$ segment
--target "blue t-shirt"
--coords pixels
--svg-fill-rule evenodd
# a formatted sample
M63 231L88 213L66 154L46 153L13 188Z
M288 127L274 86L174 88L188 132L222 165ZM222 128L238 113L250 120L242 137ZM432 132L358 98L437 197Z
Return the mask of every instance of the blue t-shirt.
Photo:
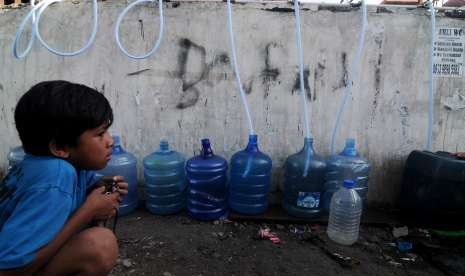
M95 184L97 178L92 171L77 171L71 164L64 160L52 157L35 156L27 154L21 163L12 168L0 185L0 270L22 267L30 263L34 260L36 252L51 241L58 233L73 213L81 206L85 199L87 191Z

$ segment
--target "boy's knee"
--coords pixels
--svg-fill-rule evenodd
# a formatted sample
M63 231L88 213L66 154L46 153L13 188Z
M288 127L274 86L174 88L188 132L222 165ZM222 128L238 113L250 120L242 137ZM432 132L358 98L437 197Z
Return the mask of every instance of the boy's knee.
M98 274L103 273L109 273L116 263L118 255L118 247L117 240L113 232L107 228L99 227L94 227L89 229L88 229L82 234L81 238L85 240L84 244L85 244L89 247L85 250L88 254L89 260L89 264L88 270L96 271Z

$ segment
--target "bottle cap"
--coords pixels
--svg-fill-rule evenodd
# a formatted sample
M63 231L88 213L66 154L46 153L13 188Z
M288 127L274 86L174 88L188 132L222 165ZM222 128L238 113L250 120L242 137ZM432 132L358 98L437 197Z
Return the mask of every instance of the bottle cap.
M355 186L355 182L351 180L344 180L343 185L345 188L350 189L354 187Z

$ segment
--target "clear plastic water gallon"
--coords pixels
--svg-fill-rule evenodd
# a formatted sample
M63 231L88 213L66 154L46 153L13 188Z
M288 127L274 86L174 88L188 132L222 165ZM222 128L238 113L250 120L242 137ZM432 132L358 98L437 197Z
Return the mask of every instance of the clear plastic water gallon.
M144 189L146 196L146 208L152 213L162 215L167 215L177 213L186 207L186 194L187 184L185 176L185 157L180 153L170 149L167 140L161 140L159 150L152 153L145 157L143 161L145 182Z
M228 198L229 206L231 209L239 213L253 215L264 213L268 207L268 195L270 184L272 162L269 156L261 152L258 148L257 139L257 135L250 135L248 144L245 149L234 154L231 159L230 166L230 178Z
M326 212L328 212L331 198L336 191L341 188L345 179L349 179L355 182L354 191L355 189L363 200L366 200L368 189L368 182L370 169L370 165L366 159L360 157L355 147L355 139L346 139L345 147L341 153L329 157L327 161L327 172L325 178L324 191L322 203Z
M342 187L334 194L331 200L327 233L330 239L342 245L351 245L357 241L359 234L359 228L362 211L362 200L354 188L356 184L351 180L345 180Z
M214 154L211 148L209 139L202 139L202 148L200 154L189 159L186 164L186 170L188 182L187 207L189 215L195 219L204 220L216 220L227 216L227 178L226 174L227 170L227 161L220 156Z
M112 148L112 156L106 167L104 169L97 171L97 175L98 174L105 176L114 176L119 175L123 176L128 184L128 193L120 204L119 211L119 215L125 215L135 210L138 205L138 191L137 187L138 183L137 178L137 161L134 155L130 153L125 151L122 147L120 137L114 134L113 138L114 142Z
M288 157L285 163L285 178L283 188L283 198L282 205L286 212L293 216L307 218L314 218L322 214L321 197L323 192L324 182L324 178L326 170L326 164L323 158L315 153L313 147L313 138L304 138L304 148L299 152Z

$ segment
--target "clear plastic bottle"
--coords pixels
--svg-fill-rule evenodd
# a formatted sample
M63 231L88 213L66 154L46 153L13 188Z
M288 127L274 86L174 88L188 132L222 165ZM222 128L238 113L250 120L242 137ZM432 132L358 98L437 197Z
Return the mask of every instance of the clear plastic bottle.
M351 245L357 241L359 234L359 229L362 210L362 200L354 188L355 183L351 180L344 180L343 185L333 196L331 200L327 233L330 239L342 245Z
M343 181L346 179L351 179L355 181L355 186L354 188L362 199L362 201L366 201L368 190L368 184L370 169L370 165L366 159L359 156L355 146L355 139L348 138L345 143L345 147L342 152L329 157L327 161L327 171L325 177L324 192L322 198L322 204L325 212L329 212L329 206L334 193L343 186Z
M15 165L19 163L24 159L25 153L22 146L18 146L18 147L13 148L9 153L7 158L9 163L8 166L8 171Z
M185 177L185 157L180 153L169 149L168 140L160 140L160 149L146 156L143 161L144 169L146 203L146 207L151 213L163 215L167 215L176 213L182 210L186 205L186 189L187 185Z
M257 135L250 135L247 148L234 154L230 161L231 171L231 175L229 187L228 200L230 208L235 211L243 214L254 215L264 213L268 207L268 195L270 183L272 164L270 157L262 152L258 148Z

